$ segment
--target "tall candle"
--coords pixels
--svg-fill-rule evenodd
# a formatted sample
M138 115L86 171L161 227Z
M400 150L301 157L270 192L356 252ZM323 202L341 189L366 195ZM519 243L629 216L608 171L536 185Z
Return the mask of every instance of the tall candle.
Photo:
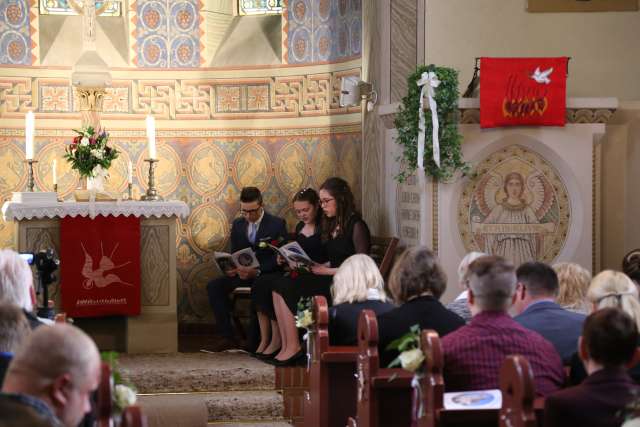
M56 184L57 186L57 159L54 159L52 163L52 177L54 187Z
M132 163L130 160L128 163L128 184L132 184L133 182L132 164Z
M156 151L155 130L155 121L154 116L148 115L146 119L147 134L148 142L148 153L150 159L156 159L157 157Z
M25 151L27 160L33 160L34 145L33 147L34 142L34 138L35 120L33 112L31 110L26 114L25 121L25 140L26 144Z

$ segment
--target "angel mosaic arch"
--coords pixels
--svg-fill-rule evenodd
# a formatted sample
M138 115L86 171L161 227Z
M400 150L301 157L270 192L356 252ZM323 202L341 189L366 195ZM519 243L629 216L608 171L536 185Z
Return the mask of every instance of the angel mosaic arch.
M502 256L512 261L515 265L534 260L552 262L561 250L566 240L568 227L570 222L570 205L566 188L556 170L540 155L521 146L514 145L493 153L478 165L476 177L470 180L464 189L459 204L458 223L466 251L481 251L494 255Z

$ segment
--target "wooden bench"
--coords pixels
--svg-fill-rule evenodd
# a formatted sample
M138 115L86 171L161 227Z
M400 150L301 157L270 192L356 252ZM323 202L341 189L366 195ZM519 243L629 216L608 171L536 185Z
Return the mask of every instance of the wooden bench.
M101 362L100 382L97 390L96 405L94 409L94 413L97 427L111 427L115 425L113 418L113 400L114 384L110 366L107 362ZM135 405L124 408L121 418L120 427L147 427L147 420L140 407Z
M435 331L425 330L421 332L421 347L425 357L425 374L420 381L423 401L423 415L412 422L411 396L413 389L411 383L414 375L401 369L380 368L378 354L377 321L374 313L365 309L360 315L358 336L359 340L357 408L357 417L348 419L347 425L352 427L415 426L419 427L474 426L534 427L536 423L536 410L541 419L544 403L542 399L535 400L533 373L526 359L521 356L508 356L500 370L500 386L503 396L503 404L501 410L449 410L444 408L444 403L443 354L438 335ZM389 405L390 394L384 394L389 390L393 390L396 396L401 396L404 401Z
M304 427L326 427L344 425L346 418L356 415L356 381L354 376L358 351L358 346L331 346L329 338L329 309L325 296L314 296L312 309L314 324L309 334L309 342L311 357L309 368L309 391L304 394Z
M397 237L389 237L371 236L371 248L369 254L379 267L379 270L383 278L386 280L394 261L399 241ZM234 289L231 293L231 310L234 323L241 337L246 340L246 331L242 325L237 307L237 303L242 300L246 300L251 298L251 286L241 286Z

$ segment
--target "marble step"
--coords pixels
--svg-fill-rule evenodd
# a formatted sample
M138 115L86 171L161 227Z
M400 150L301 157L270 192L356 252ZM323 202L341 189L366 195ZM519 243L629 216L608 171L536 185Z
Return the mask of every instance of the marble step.
M138 395L138 402L149 419L149 426L176 425L178 421L182 427L201 426L207 423L221 424L226 425L232 423L266 425L271 422L283 422L283 399L281 394L275 391L225 391L223 392L195 393L170 393Z
M119 356L119 369L124 381L133 384L139 393L153 393L210 392L240 390L273 390L275 386L275 368L244 353L221 352L223 353L182 353L160 354L123 354Z

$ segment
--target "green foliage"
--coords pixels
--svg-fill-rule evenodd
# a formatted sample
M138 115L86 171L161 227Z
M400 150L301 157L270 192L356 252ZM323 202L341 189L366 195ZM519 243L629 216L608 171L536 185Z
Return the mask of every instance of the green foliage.
M112 375L114 380L114 384L123 384L122 378L119 370L118 361L119 353L112 351L105 351L100 353L101 355L101 360L106 363L110 366Z
M398 338L394 340L387 345L386 350L396 350L400 353L409 350L420 348L420 334L421 332L419 324L415 324L410 328L409 332ZM398 356L390 363L388 367L390 368L398 366L402 366L401 365L400 357Z
M417 168L417 153L419 126L419 115L421 88L416 84L424 72L435 72L441 83L435 90L434 98L437 104L437 111L439 123L440 169L433 160L432 122L431 109L425 109L425 142L424 161L425 173L439 180L450 180L459 169L465 174L469 172L469 165L463 160L461 148L462 137L459 133L457 124L458 110L458 73L453 69L431 65L420 65L408 78L408 93L404 98L395 119L395 125L398 132L396 142L402 146L403 153L399 159L405 166L396 178L400 183L413 174Z
M78 134L70 145L66 147L64 156L71 165L72 169L77 170L81 177L95 177L95 170L96 166L101 166L105 171L109 169L113 160L117 159L119 152L114 148L108 146L108 133L104 131L97 134L92 126L79 130L73 129Z

